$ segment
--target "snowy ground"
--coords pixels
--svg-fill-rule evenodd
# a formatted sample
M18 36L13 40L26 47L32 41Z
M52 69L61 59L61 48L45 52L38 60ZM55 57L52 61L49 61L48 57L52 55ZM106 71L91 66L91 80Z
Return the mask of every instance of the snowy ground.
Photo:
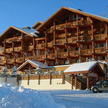
M73 91L69 90L55 91L39 91L27 89L25 89L21 87L18 88L14 87L10 87L9 85L5 85L0 87L0 108L108 108L108 93L97 93L95 94L89 91L83 91L79 90Z
M81 91L50 91L50 93L53 97L56 103L58 103L65 106L65 108L108 108L108 93L98 93L94 94L96 93L92 93L89 91L83 91L79 90Z

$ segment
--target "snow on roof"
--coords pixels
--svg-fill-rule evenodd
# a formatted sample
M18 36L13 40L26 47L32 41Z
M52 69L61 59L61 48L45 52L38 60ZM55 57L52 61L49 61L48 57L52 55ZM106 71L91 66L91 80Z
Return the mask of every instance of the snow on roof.
M39 68L48 68L48 66L42 63L35 60L28 60L26 61L16 69L19 70L28 63L33 64Z
M30 28L26 28L28 27L24 28L18 28L22 30L23 30L23 31L33 35L34 36L39 37L39 32L34 29Z
M76 72L89 71L92 67L98 63L97 61L93 61L89 62L77 63L73 64L68 68L64 71L64 73L69 72Z

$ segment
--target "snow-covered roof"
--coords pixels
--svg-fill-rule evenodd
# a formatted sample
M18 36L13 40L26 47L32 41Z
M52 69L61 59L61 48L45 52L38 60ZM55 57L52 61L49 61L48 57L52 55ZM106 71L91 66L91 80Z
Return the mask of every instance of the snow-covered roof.
M64 73L71 72L83 72L81 71L85 72L83 71L88 71L99 62L95 61L91 61L89 62L77 63L73 64L68 68L64 71Z
M39 37L39 32L34 29L30 28L18 28L22 30L23 30L23 31L28 33L34 36Z
M42 63L35 60L28 60L26 61L16 69L19 70L24 66L29 63L34 65L39 68L48 68L48 66Z

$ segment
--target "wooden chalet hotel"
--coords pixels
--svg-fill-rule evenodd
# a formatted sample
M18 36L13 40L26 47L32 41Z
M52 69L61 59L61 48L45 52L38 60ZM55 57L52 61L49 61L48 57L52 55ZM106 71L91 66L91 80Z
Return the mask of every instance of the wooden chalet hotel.
M83 12L84 11L63 7L50 17L47 21L43 22L39 22L35 24L32 28L29 27L19 28L12 26L7 29L1 36L0 39L0 67L5 66L9 69L10 69L14 66L19 66L27 60L36 60L46 64L50 66L60 65L71 64L79 62L83 62L87 61L91 59L99 60L108 61L108 19L87 13Z

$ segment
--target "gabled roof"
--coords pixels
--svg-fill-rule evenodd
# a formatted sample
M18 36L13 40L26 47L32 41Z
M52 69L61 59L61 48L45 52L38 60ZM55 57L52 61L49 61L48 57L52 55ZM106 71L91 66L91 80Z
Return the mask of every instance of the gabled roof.
M65 14L66 11L79 14L82 15L93 18L94 19L101 21L108 22L108 18L103 17L99 16L93 14L87 13L83 11L71 8L63 7L60 9L54 14L46 21L42 24L40 25L42 26L38 26L40 27L36 30L39 30L43 28L45 26L50 22L54 20L54 18L57 18L60 14L60 13L64 12Z
M8 34L10 32L12 31L10 30L16 30L25 34L32 37L36 36L34 37L39 37L38 33L39 35L39 32L34 29L30 28L19 28L14 26L10 26L3 34L1 34L0 38L5 37L7 33Z
M34 29L36 29L44 23L45 22L39 22L35 23L32 27Z
M48 68L48 66L40 62L33 60L28 60L26 61L17 68L17 71L21 70L23 68L28 64L32 65L34 68L38 68L36 67L41 68Z
M93 69L97 64L99 66L99 70L100 68L102 72L102 69L98 63L98 61L91 61L89 62L77 63L73 64L63 72L65 73L69 73L67 74L72 73L70 74L74 73L72 74L77 73L87 73L93 70Z

